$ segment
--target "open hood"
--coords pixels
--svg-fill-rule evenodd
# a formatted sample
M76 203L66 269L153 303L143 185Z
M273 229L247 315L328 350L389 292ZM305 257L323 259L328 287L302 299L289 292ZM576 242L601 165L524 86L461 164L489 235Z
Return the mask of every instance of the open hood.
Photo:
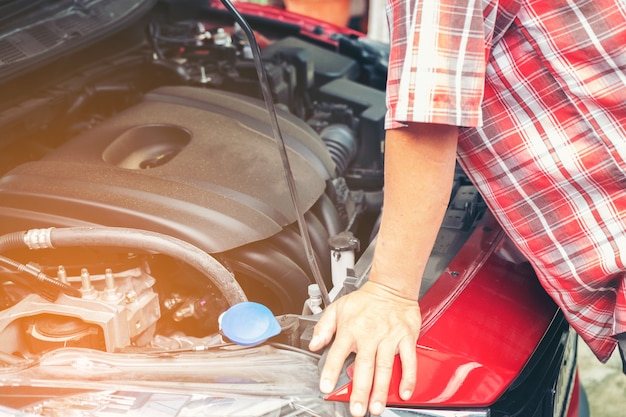
M3 82L26 69L30 71L62 56L77 51L134 23L146 13L157 2L153 0L89 0L81 1L53 0L33 1L11 0L0 3L0 76Z

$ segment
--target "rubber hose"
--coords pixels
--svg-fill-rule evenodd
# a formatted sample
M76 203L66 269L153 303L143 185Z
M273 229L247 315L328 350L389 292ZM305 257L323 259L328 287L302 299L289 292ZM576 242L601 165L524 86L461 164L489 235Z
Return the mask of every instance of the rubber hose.
M127 228L105 227L72 227L66 228L51 229L50 242L56 247L84 246L121 247L138 249L165 254L178 259L192 266L208 278L219 290L230 305L247 301L246 295L231 273L212 256L189 243L170 236L154 232Z
M321 221L329 236L334 236L345 230L346 226L347 226L341 217L337 208L328 194L323 193L315 204L311 210L315 213L317 218Z
M0 254L8 250L13 249L25 248L26 246L24 239L24 232L13 232L0 236Z
M330 277L330 266L331 262L330 255L330 249L328 243L329 236L327 231L317 216L311 211L305 213L306 223L313 247L315 255L317 256L318 264L324 265L324 272L323 277ZM324 284L327 282L324 279Z
M355 136L353 132L348 126L341 124L332 124L325 128L320 134L320 136L328 149L332 159L335 163L336 167L336 172L338 176L343 176L347 168L355 157L357 150L357 145Z
M299 313L306 298L308 285L316 282L290 258L271 245L265 244L255 248L247 247L243 250L237 249L228 255L234 255L228 263L236 274L243 273L253 280L269 289L281 306L271 306L274 314ZM279 311L277 307L281 308L285 311Z

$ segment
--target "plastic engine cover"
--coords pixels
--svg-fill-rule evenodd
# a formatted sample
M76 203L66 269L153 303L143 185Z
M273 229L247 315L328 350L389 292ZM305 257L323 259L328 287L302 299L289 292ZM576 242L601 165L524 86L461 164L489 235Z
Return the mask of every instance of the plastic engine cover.
M2 225L16 230L34 227L65 226L95 224L146 229L169 234L186 240L211 253L221 252L272 236L296 220L281 160L264 103L252 99L218 91L187 87L165 87L153 91L141 102L69 142L42 160L17 167L0 180ZM288 156L298 190L302 210L307 211L324 192L325 182L334 170L333 162L318 135L305 123L285 112L279 112L279 121L288 150Z

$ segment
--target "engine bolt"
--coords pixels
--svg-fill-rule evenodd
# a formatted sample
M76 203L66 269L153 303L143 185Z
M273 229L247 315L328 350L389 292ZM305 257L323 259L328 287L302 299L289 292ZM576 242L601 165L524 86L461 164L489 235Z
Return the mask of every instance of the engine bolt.
M89 299L93 299L97 298L97 294L95 288L92 286L89 271L85 268L81 268L81 287L80 291L82 295L82 298Z
M124 294L124 296L126 304L130 304L136 301L137 298L137 294L133 291L129 291Z
M115 284L115 278L110 268L105 269L105 287L104 291L102 295L103 300L112 302L116 302L122 299L124 297L117 292L117 288Z
M182 306L174 313L173 318L175 322L179 322L186 318L188 318L194 316L195 312L194 304L192 303L186 303L188 304Z
M171 310L182 302L182 300L178 294L172 294L171 298L168 298L163 301L163 305L167 310Z
M65 269L64 266L60 265L59 265L57 269L57 277L59 280L60 281L65 284L68 284L67 274Z

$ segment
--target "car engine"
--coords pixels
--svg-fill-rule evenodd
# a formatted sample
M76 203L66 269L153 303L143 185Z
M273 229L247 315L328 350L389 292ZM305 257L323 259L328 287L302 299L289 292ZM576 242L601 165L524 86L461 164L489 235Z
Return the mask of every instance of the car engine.
M86 347L110 352L154 347L157 338L204 338L219 333L218 317L232 304L250 299L268 306L275 315L301 314L315 275L305 249L280 152L259 86L253 58L254 49L238 24L221 7L179 13L158 9L146 20L61 63L54 63L7 86L7 95L0 105L0 124L3 130L0 187L0 352L25 358L58 347ZM374 239L382 202L386 48L355 35L337 34L324 38L314 30L307 39L283 26L258 18L254 26L297 194L298 208L303 214L315 261L328 288L336 284L332 271L339 261L345 273ZM435 248L431 276L435 278L461 244L482 206L475 189L459 169L442 237Z

